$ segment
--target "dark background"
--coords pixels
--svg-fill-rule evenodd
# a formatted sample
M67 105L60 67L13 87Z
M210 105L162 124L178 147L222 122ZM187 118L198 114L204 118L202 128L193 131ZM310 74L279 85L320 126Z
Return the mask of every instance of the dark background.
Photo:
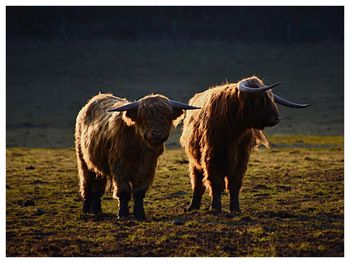
M325 41L343 41L343 28L344 12L343 7L239 7L7 7L7 37L12 38L25 36L46 39L57 37L67 39L79 38L92 39L106 37L116 40L131 40L135 41L154 40L166 40L179 41L183 40L222 41L228 42L245 41L253 42L260 41L288 43L295 42Z
M224 7L6 7L6 104L7 146L52 147L72 146L75 118L79 110L89 98L101 91L134 100L153 92L163 94L173 99L187 102L195 93L226 81L233 82L254 74L264 79L267 84L278 81L284 82L275 92L284 97L297 102L312 102L312 107L302 110L280 108L283 121L276 127L268 129L266 133L331 135L342 135L344 116L344 45L344 7L239 7ZM179 128L168 142L176 145Z

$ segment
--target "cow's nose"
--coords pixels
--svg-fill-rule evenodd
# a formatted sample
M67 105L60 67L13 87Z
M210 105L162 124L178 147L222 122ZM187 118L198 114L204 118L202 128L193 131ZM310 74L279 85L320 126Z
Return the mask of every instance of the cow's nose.
M151 133L151 134L153 138L162 137L162 132L158 130L153 130Z

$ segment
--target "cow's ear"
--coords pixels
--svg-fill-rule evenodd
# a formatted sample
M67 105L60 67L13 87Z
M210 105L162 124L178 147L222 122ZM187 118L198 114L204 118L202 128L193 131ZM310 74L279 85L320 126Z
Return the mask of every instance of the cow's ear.
M172 111L171 119L173 120L173 124L175 127L179 124L182 119L184 115L185 110L178 108L173 108Z
M123 114L123 119L126 123L128 126L135 125L133 124L137 121L137 117L138 109L133 109L131 110L125 111Z

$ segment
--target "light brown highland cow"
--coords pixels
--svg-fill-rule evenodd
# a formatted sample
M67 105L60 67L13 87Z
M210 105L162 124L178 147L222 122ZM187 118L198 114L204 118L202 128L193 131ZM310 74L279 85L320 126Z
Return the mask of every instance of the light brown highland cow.
M119 199L119 217L127 217L129 213L128 203L132 194L134 199L134 216L139 219L145 219L143 200L145 195L154 178L158 158L164 150L164 143L167 139L174 121L184 113L184 109L198 109L195 107L173 101L161 95L149 95L135 102L130 103L126 100L114 96L110 94L101 94L92 98L81 110L76 118L75 139L75 145L80 183L80 192L83 199L83 212L101 213L101 197L105 190L107 181L111 181L114 189L114 197Z
M188 104L200 106L201 110L186 113L183 131L180 142L185 149L189 159L190 174L193 191L193 195L191 203L187 210L199 209L202 196L207 188L212 198L211 211L216 212L221 212L221 194L226 187L229 192L230 198L229 211L234 212L240 211L239 200L239 194L243 177L246 172L251 150L260 144L268 146L268 142L262 131L266 127L274 126L281 120L275 102L289 107L302 108L309 106L309 104L298 104L287 101L272 93L270 89L281 83L279 83L266 87L260 79L254 76L238 82L215 87L194 95Z

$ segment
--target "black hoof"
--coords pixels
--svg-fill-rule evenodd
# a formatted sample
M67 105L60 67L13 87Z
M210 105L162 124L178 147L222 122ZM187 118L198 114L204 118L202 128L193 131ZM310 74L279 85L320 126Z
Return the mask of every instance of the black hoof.
M90 203L91 203L89 198L85 199L84 198L83 203L82 212L85 213L89 213L90 211Z
M147 219L146 218L145 215L136 216L135 214L135 218L139 221L143 221Z
M119 209L118 215L118 219L125 218L127 218L129 216L129 212L128 209Z
M241 213L240 206L238 202L232 202L229 206L229 211L232 213L237 213L237 214Z
M190 203L184 210L186 212L192 211L195 210L199 210L200 208L201 203L201 199L199 198L193 197Z
M90 212L96 214L101 214L102 212L101 205L101 201L100 197L96 197L92 200L90 208Z
M138 208L140 209L135 209L134 212L134 217L138 220L145 220L146 218L145 213L143 208Z
M121 214L119 213L117 217L119 219L125 219L129 217L129 215L127 214Z
M230 213L235 214L241 214L241 210L238 208L233 208L235 209L230 209Z
M220 208L211 208L209 211L210 214L217 215L222 213L222 209Z
M101 205L101 201L100 197L96 196L92 197L89 197L85 199L84 199L83 203L82 212L85 213L91 213L98 214L102 213Z

